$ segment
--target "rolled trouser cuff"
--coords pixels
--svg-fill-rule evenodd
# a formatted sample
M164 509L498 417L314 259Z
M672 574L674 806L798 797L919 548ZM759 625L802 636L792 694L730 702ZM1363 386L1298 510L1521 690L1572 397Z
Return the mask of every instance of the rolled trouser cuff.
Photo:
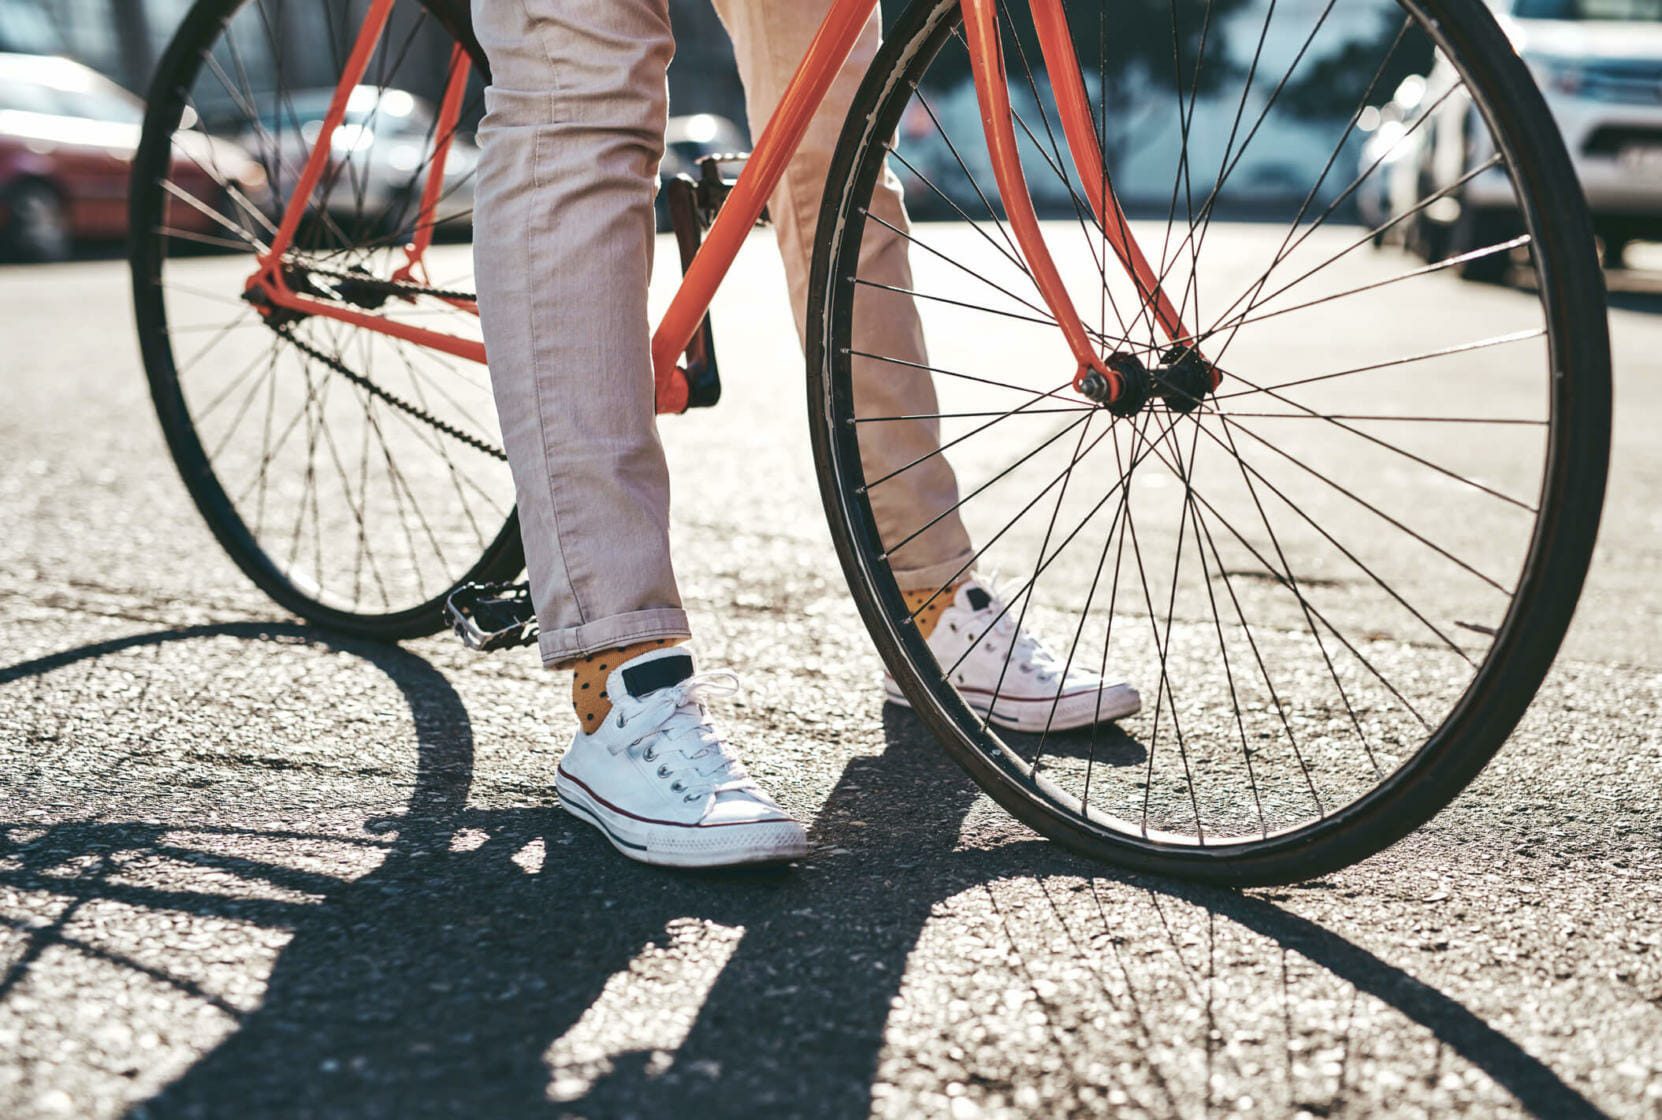
M936 590L949 581L968 577L973 574L974 552L968 550L950 559L918 568L892 570L894 577L901 591Z
M691 633L686 612L679 608L653 608L604 618L575 627L540 633L538 645L544 665L550 668L598 652L656 639L690 639Z

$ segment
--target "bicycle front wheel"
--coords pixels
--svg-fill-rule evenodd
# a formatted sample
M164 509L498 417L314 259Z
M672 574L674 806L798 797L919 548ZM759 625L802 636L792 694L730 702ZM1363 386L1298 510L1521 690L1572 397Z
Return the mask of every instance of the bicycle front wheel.
M1560 138L1523 65L1479 0L1408 0L1366 9L1277 7L1273 0L1097 0L1065 5L1109 183L1189 334L1172 343L1127 276L1075 169L1026 11L1001 4L1001 30L1024 169L1051 249L1101 357L1128 354L1153 369L1194 347L1223 374L1215 390L1120 416L1072 391L1075 364L1004 220L983 142L957 0L917 0L895 27L850 113L820 216L810 311L809 408L824 503L850 586L886 663L915 709L981 786L1027 824L1081 852L1128 866L1230 884L1282 882L1322 873L1370 855L1430 818L1473 778L1513 729L1544 677L1574 609L1596 533L1608 455L1610 374L1603 291L1586 210ZM1001 732L932 650L902 592L911 547L949 516L969 530L974 558L929 582L937 598L970 573L1005 576L1007 617L1048 640L1060 661L1132 680L1144 695L1141 715L1081 731ZM933 509L903 491L917 462L877 469L879 442L898 425L935 424L959 480L955 504ZM883 415L863 386L932 377L940 403L925 414ZM885 161L905 183L913 213L943 220L904 228L866 212ZM876 239L907 241L913 274L905 285L867 275ZM908 300L922 313L929 358L883 348ZM1462 272L1516 280L1514 291L1461 280Z
M236 564L279 604L311 621L360 636L394 640L438 631L443 600L461 582L512 578L522 565L513 494L485 367L365 326L315 314L266 314L244 295L258 255L269 245L298 184L358 32L362 7L334 0L199 0L159 64L134 168L131 260L138 332L151 390L170 450L199 509ZM329 160L282 267L290 288L364 316L477 340L470 239L476 150L466 136L481 112L482 82L467 86L456 125L445 126L438 108L457 41L483 69L461 0L400 0L330 143ZM405 248L419 233L434 238L419 270L408 269ZM440 151L446 157L432 208L421 205Z

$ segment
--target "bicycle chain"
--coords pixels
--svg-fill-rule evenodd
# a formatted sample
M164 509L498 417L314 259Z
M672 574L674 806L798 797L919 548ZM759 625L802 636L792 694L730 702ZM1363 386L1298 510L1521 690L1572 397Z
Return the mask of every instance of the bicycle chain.
M374 290L396 295L422 295L445 300L477 301L477 294L472 292L419 286L402 281L384 280L367 274L297 262L293 267L307 274L321 275L332 279L345 281Z
M437 431L505 463L508 457L501 449L474 436L435 416L426 410L405 400L348 367L337 358L322 351L296 337L290 323L272 326L274 332L288 341L297 349L389 405L428 425Z

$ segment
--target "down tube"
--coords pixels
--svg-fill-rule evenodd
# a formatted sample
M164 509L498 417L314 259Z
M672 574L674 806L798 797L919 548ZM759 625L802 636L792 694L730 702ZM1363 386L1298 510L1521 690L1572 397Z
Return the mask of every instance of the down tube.
M710 229L656 331L652 343L656 403L658 412L680 412L686 408L687 385L675 366L703 319L715 292L746 237L755 224L837 74L845 62L879 0L837 0L822 23ZM793 0L760 0L789 3Z

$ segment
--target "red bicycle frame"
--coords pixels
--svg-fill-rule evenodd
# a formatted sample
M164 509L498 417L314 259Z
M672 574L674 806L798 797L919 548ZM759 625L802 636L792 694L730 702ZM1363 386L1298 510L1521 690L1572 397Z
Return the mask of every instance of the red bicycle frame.
M688 385L678 362L701 325L714 295L879 0L835 0L699 249L651 340L657 411L678 413L687 407ZM1019 159L995 0L960 0L980 111L997 187L1013 233L1034 279L1077 364L1073 385L1078 389L1092 373L1107 379L1109 402L1119 398L1122 381L1098 353L1076 311L1042 235ZM293 290L284 275L284 263L312 197L329 168L332 136L344 119L351 94L365 74L386 27L395 0L372 0L314 145L270 245L262 253L246 288L264 307L334 319L466 359L486 362L481 341L417 326ZM1188 341L1190 335L1132 234L1107 178L1079 65L1060 0L1029 0L1044 62L1050 76L1067 145L1098 223L1155 321L1170 341ZM472 66L460 45L453 52L435 131L436 144L418 212L415 235L393 280L412 280L425 275L423 259L432 239L432 216L441 196L445 164Z

